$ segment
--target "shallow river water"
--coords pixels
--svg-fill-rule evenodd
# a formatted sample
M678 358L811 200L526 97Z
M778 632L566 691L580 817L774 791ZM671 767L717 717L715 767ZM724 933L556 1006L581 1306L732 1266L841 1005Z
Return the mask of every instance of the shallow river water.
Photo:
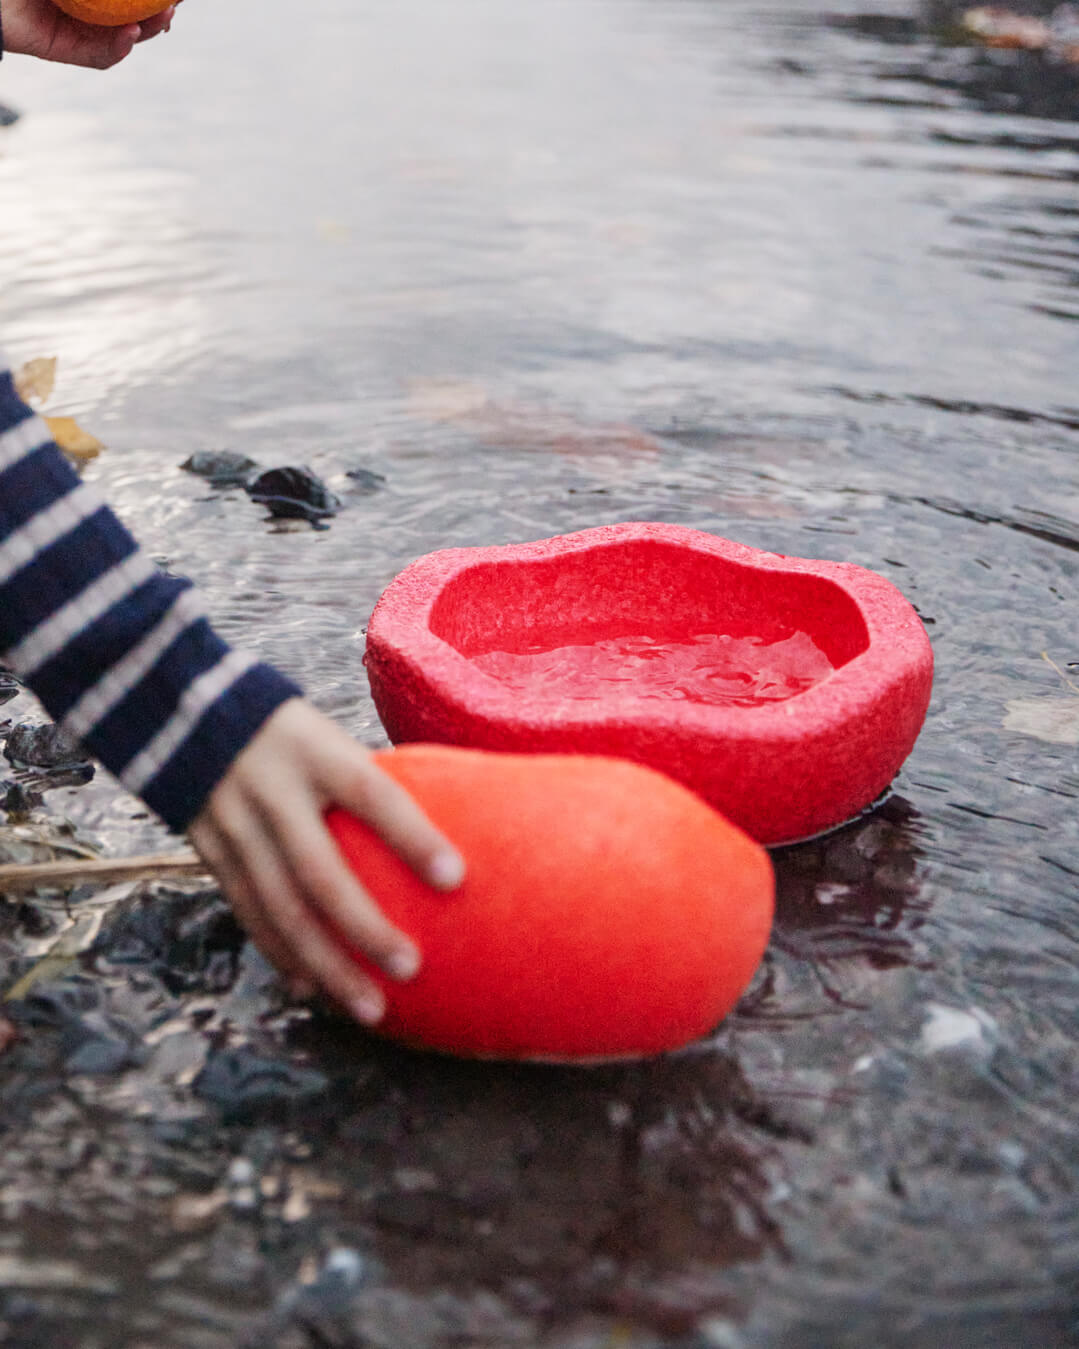
M834 835L775 853L780 895L774 939L753 987L722 1028L684 1053L640 1065L580 1071L465 1065L389 1049L326 1017L283 1005L271 978L205 888L125 889L0 909L0 972L8 989L59 936L77 952L6 1008L21 1037L0 1059L0 1345L80 1349L548 1346L566 1349L1079 1344L1079 391L1079 70L1032 53L953 46L905 6L735 0L308 0L301 13L274 0L188 1L171 32L108 77L3 60L0 99L23 115L0 133L0 333L13 358L60 357L52 411L73 414L108 447L89 471L154 554L202 584L225 632L277 662L368 744L385 743L362 673L363 626L380 591L411 558L442 546L520 541L624 519L675 521L783 553L856 562L890 577L917 606L933 639L938 675L924 734L882 806ZM315 469L345 502L327 529L282 527L239 491L213 491L178 465L207 448ZM101 773L90 785L51 790L45 801L111 854L168 842ZM23 694L0 717L36 716Z

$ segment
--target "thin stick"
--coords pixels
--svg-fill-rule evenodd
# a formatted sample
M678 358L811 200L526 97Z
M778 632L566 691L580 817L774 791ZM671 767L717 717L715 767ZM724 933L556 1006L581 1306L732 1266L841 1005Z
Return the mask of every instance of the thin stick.
M20 893L40 887L60 888L85 883L108 883L154 879L209 876L209 871L202 859L192 851L172 854L145 855L119 859L57 861L44 863L0 865L0 895Z
M1077 685L1070 679L1065 671L1050 657L1045 650L1040 653L1042 658L1063 680L1067 686L1075 692L1079 694L1079 685Z

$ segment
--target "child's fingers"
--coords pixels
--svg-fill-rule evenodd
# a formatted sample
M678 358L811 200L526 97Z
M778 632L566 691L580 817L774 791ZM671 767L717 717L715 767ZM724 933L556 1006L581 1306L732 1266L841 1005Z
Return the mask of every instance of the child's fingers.
M419 953L412 942L388 920L348 867L312 799L308 808L278 809L265 821L286 859L297 887L314 912L335 929L343 940L360 951L394 978L409 978L417 971L420 961Z
M253 942L294 990L309 985L310 977L288 945L265 918L241 867L225 841L208 826L195 825L190 832L191 841L213 872L237 919Z
M137 24L131 24L114 30L111 40L106 47L102 50L101 59L98 63L102 68L109 68L123 60L130 54L134 46L141 38L142 27Z
M256 831L246 837L238 850L238 859L261 919L271 926L277 939L288 945L292 957L314 982L368 1026L377 1023L385 1011L384 997L378 987L343 950L341 943L327 932L305 901L279 850L279 844L270 834Z
M138 41L143 42L155 36L159 33L169 31L173 19L175 15L175 5L171 5L166 9L156 15L141 22L140 26L141 32Z
M426 882L438 889L449 890L460 884L464 876L465 864L459 852L429 819L415 800L368 756L358 763L351 757L334 765L334 770L323 777L322 785L329 800L359 817Z

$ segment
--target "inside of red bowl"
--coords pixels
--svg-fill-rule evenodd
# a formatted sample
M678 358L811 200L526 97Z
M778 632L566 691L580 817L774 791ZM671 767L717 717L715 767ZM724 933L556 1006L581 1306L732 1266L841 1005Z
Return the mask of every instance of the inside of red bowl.
M517 695L586 701L624 696L743 707L781 701L807 691L865 650L869 640L863 617L853 599L838 584L818 575L756 567L661 540L642 539L528 559L504 558L478 562L449 581L431 609L430 629L479 669Z

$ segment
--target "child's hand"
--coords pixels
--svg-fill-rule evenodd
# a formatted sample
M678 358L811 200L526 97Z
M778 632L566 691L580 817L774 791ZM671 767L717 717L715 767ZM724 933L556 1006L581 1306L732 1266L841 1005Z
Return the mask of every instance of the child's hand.
M297 993L310 993L318 986L367 1024L377 1023L386 1008L380 991L327 931L327 924L396 978L410 978L419 966L419 954L409 939L391 925L345 863L323 820L323 811L333 803L361 818L423 878L440 889L452 889L463 878L464 862L404 789L380 770L367 750L309 704L297 699L282 704L234 762L190 828L190 840L215 873L236 914L262 952L281 970Z
M3 29L5 50L77 66L106 69L127 57L135 45L170 28L176 5L171 5L161 13L138 24L110 27L88 24L69 17L49 0L3 0Z

